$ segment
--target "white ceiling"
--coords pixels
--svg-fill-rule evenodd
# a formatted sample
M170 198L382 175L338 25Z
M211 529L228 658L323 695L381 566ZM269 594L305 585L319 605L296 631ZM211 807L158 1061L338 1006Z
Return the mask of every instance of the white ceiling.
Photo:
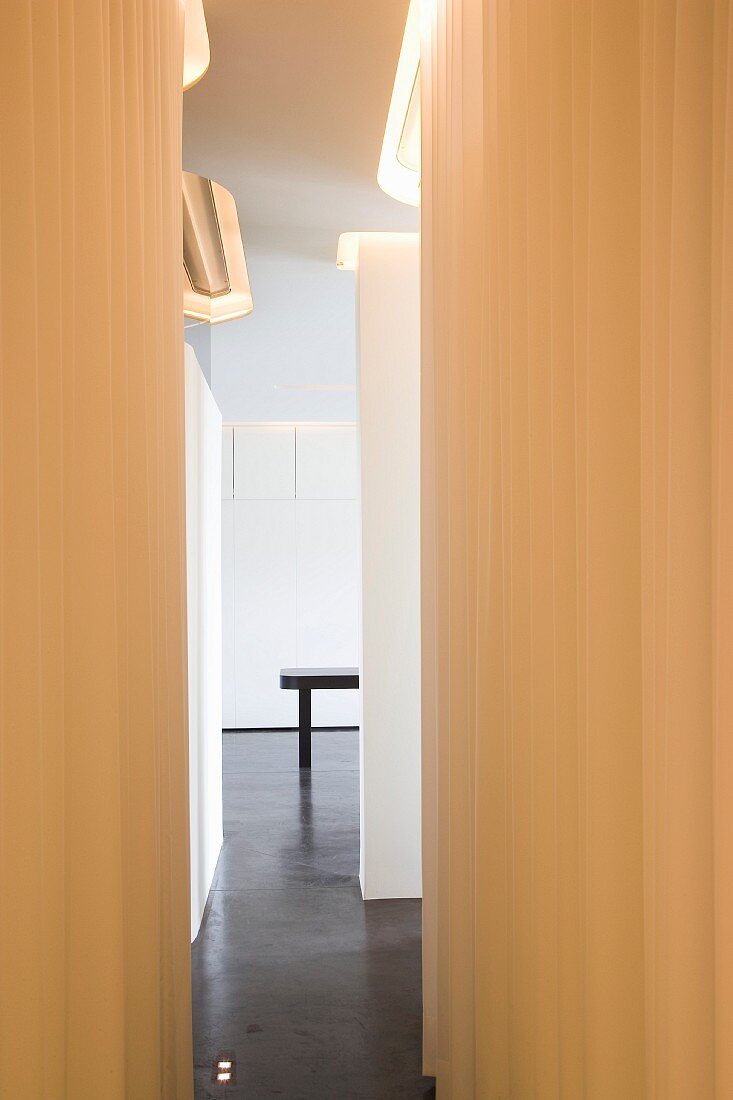
M235 195L256 308L251 316L212 328L212 388L227 420L353 419L354 395L351 390L304 390L281 387L354 385L354 276L334 267L339 232L350 230L417 230L419 212L384 195L376 185L376 169L409 0L204 0L213 60L206 76L184 96L184 168L218 180Z

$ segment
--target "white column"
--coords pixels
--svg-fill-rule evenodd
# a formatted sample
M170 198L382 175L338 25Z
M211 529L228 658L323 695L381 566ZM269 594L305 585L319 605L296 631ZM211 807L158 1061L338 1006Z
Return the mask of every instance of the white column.
M360 878L364 899L418 897L422 894L421 858L420 499L419 252L418 234L361 234L357 280L358 416L361 494L362 644L360 659L362 712L361 725L361 847Z

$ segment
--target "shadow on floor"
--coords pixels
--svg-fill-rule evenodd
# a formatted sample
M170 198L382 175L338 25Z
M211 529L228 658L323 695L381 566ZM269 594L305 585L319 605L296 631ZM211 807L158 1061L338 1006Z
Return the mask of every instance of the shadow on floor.
M259 1100L279 1096L291 1100L394 1100L435 1097L433 1082L420 1074L421 1014L420 935L421 910L418 900L363 902L358 884L359 838L358 731L326 731L313 733L313 771L300 773L297 766L297 734L270 731L224 734L225 839L203 927L192 949L196 1100ZM237 1083L224 1087L212 1081L212 1062L222 1050L236 1054Z

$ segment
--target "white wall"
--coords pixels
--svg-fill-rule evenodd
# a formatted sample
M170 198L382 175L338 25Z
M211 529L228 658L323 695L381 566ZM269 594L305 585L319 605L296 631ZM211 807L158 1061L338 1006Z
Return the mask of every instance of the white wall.
M223 590L224 596L224 723L226 728L295 727L298 720L298 694L278 686L281 667L354 666L358 660L358 526L355 425L240 424L224 428L222 451L226 458L222 483ZM312 698L313 726L356 726L360 717L357 691L315 691Z
M222 654L221 535L222 423L221 416L191 347L185 345L186 496L189 708L189 759L191 858L191 934L194 939L199 928L223 839L222 804Z
M249 234L245 240L255 306L252 315L212 328L212 388L226 421L353 421L355 413L354 367L354 316L351 289L335 265L337 234L334 230L320 254L314 257L275 251L268 254L252 245Z
M420 512L419 241L418 234L361 234L357 286L357 423L360 453L362 535L361 772L361 884L364 898L421 897L421 797Z

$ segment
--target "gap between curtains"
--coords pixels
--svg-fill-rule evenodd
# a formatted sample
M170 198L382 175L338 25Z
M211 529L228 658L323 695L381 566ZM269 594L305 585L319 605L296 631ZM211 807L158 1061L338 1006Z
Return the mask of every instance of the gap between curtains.
M180 298L182 5L176 0L11 0L0 5L0 659L0 1094L7 1097L185 1100L192 1095L189 939L182 351Z
M423 466L425 891L425 1066L437 1074L439 1100L555 1098L559 1100L729 1100L733 1085L733 19L728 0L433 0L423 13Z

